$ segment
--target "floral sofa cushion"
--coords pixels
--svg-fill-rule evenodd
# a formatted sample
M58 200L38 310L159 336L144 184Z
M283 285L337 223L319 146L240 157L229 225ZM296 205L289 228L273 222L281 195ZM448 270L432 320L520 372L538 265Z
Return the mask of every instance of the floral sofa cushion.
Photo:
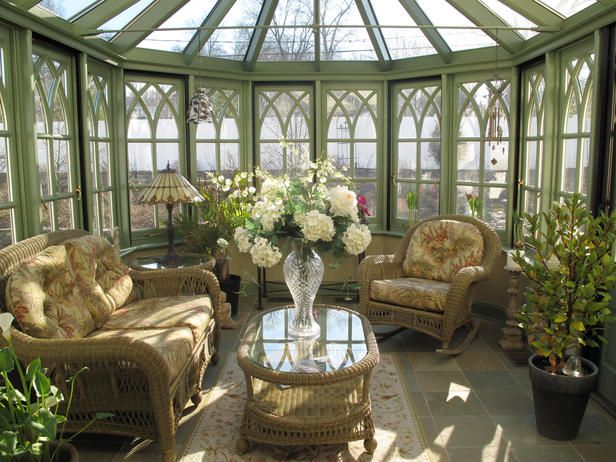
M213 309L209 296L173 296L138 300L114 312L101 329L138 329L159 328L186 327L190 329L193 335L193 339L196 343L204 333L213 314Z
M446 304L447 294L450 288L451 284L446 282L414 278L399 278L401 279L383 280L376 280L371 282L370 287L370 299L385 303L437 312L444 312Z
M450 282L461 268L480 265L483 259L484 247L483 238L478 228L472 224L453 220L437 220L426 222L420 225L412 235L403 265L403 273L409 277Z
M132 280L128 273L128 269L121 261L118 253L109 242L100 236L89 235L65 242L68 257L74 273L85 304L90 311L97 327L102 326L113 312L124 305L129 298L133 289Z
M155 348L168 366L170 374L170 381L173 381L184 366L192 353L195 344L193 340L193 335L190 328L181 328L153 329L130 329L108 330L97 330L87 337L90 338L104 338L115 339L119 337L127 337L139 342L143 342Z
M50 246L38 255L25 262L13 272L7 282L5 297L8 307L25 333L38 338L78 338L86 336L95 329L95 323L90 313L83 305L82 297L74 277L64 246Z

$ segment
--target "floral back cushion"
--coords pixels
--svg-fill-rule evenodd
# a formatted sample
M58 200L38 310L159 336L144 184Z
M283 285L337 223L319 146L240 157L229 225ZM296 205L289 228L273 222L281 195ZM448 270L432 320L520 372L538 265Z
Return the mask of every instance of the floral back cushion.
M451 220L436 220L426 222L419 226L412 236L403 265L403 271L407 277L411 277L451 282L456 273L464 267L480 265L483 259L484 247L483 238L478 228L472 224Z
M116 309L122 307L128 300L132 291L132 280L128 274L128 269L121 261L118 253L109 242L100 236L89 235L65 242L67 254L85 303L93 318L97 327L102 326Z
M67 258L65 246L50 246L35 257L25 262L12 273L7 282L5 295L8 306L23 331L29 335L39 338L79 338L87 336L95 329L95 323L88 309L84 307L83 301Z

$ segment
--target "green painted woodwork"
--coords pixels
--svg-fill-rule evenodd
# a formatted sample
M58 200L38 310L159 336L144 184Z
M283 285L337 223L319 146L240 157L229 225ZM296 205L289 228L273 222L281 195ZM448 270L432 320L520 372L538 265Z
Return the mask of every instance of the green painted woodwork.
M533 0L498 0L502 3L521 14L525 16L537 24L551 26L555 25L562 21L562 17L544 5Z
M392 58L387 47L386 42L381 29L376 27L368 27L367 31L376 54L381 65L385 69L387 69ZM355 0L358 9L365 25L370 26L378 26L378 21L371 4L368 0Z
M546 85L545 72L545 65L543 63L524 70L522 77L522 96L521 101L522 125L520 145L521 158L520 167L520 176L521 184L519 201L520 210L532 214L539 212L542 208L540 204L543 191L542 174L544 158L546 107L545 89Z
M436 29L428 28L424 30L425 35L432 45L437 51L445 63L449 63L450 59L451 49ZM416 23L421 26L432 26L432 24L426 15L416 2L415 0L400 0L402 5Z
M184 107L184 82L179 79L131 75L126 78L125 84L126 102L128 177L129 187L131 244L160 233L156 231L166 225L167 213L165 206L153 206L137 203L140 194L152 181L159 171L166 168L167 163L182 174L186 175L185 137L186 125ZM180 209L176 207L173 212L178 213Z
M69 55L39 46L33 49L35 121L37 145L36 149L40 182L40 195L41 199L40 214L41 227L44 232L81 227L81 209L78 203L81 193L81 185L78 174L79 170L79 160L76 154L77 137L75 127L76 108L75 91L75 71L73 58Z
M411 219L421 219L440 214L440 194L441 176L444 171L441 167L441 129L442 125L441 114L441 80L434 81L410 82L399 82L392 86L392 102L390 112L392 124L391 175L392 179L391 196L391 207L392 227L402 228L408 224L409 216L406 197L410 191L414 194L417 202L418 216Z
M254 31L250 40L244 63L246 70L252 70L257 61L260 52L267 34L267 28L261 28ZM265 27L270 24L274 16L275 10L278 5L278 0L265 0L258 19L255 26L261 27Z
M110 19L139 1L140 0L116 0L112 2L106 1L99 3L93 8L89 9L73 21L75 25L84 30L95 29L102 25Z

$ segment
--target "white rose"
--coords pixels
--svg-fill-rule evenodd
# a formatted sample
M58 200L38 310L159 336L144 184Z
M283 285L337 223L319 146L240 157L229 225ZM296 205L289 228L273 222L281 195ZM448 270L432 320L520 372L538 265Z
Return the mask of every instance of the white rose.
M282 256L282 254L278 248L265 238L261 237L257 237L254 241L254 244L250 250L250 255L251 253L253 263L261 267L268 268L273 266L279 262Z
M334 224L332 218L316 210L312 210L305 214L301 225L300 226L306 240L311 241L324 240L322 241L330 242L335 234Z
M236 242L241 253L242 252L249 252L252 246L252 241L251 236L247 229L241 227L237 227L234 233L234 239Z
M328 190L330 205L330 211L335 216L347 217L355 221L358 219L358 212L356 196L355 192L351 191L345 186L338 185Z
M371 241L371 234L367 225L361 224L351 224L344 233L342 237L342 240L345 245L345 251L351 255L357 255L364 251L367 248Z

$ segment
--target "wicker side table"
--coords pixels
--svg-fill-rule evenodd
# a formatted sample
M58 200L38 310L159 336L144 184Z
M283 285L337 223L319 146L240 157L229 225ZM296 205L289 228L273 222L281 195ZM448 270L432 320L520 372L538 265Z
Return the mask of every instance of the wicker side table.
M337 444L363 439L366 451L371 454L376 449L369 391L371 374L379 359L378 348L370 324L364 316L342 307L315 305L316 316L321 328L321 335L315 339L299 341L288 337L288 327L294 316L293 306L283 307L261 313L251 320L242 338L238 354L238 363L245 375L247 387L247 401L237 446L238 453L243 454L248 450L250 441L275 445Z

